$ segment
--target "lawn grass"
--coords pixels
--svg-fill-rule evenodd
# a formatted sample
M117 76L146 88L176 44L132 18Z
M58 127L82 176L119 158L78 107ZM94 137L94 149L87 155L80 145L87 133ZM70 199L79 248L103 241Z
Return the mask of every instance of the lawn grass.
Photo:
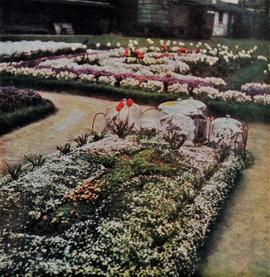
M15 110L15 111L3 113L0 114L0 135L3 134L7 133L11 131L16 128L24 126L30 123L45 117L50 114L54 112L55 112L55 107L52 102L48 100L44 100L43 103L33 106L23 107Z
M230 88L240 90L242 85L249 82L258 81L263 81L263 72L265 68L265 64L259 61L258 61L249 65L248 67L239 69L231 74L226 78L225 79L226 83L230 84Z

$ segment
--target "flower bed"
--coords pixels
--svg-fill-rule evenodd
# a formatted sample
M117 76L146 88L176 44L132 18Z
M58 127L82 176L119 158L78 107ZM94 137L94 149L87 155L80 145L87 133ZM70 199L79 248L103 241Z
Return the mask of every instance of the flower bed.
M42 103L42 97L36 92L32 90L19 90L14 87L0 87L0 112L10 112L15 110L23 106L27 106L36 105Z
M0 64L0 71L2 75L39 78L44 79L77 81L101 85L108 85L128 89L133 89L146 91L156 93L170 93L182 96L191 95L199 98L218 99L223 101L252 102L264 105L269 105L270 101L269 96L263 91L255 97L254 95L246 92L245 90L241 91L230 90L224 81L220 76L224 77L237 69L245 67L255 62L260 62L264 63L266 58L256 54L256 47L247 50L233 49L223 45L219 45L215 48L205 44L199 44L194 47L184 48L168 42L161 41L160 46L154 46L149 40L149 47L139 48L132 40L126 50L121 48L103 51L95 50L88 50L87 53L54 57L52 58L43 58L30 61L13 63L4 63Z
M8 41L6 42L0 42L0 61L12 61L26 59L32 59L36 57L42 56L46 56L60 54L84 51L86 47L82 44L78 43L74 43L56 42L51 41L47 42L37 41L22 41L14 42Z
M0 180L1 233L3 238L0 242L0 272L5 275L27 274L36 276L49 275L92 275L111 276L118 274L148 276L165 274L186 276L194 273L198 259L198 250L203 245L210 228L242 169L245 167L242 156L237 156L228 148L206 145L185 145L178 149L172 149L171 144L153 134L141 132L137 135L121 139L116 136L81 136L75 139L76 144L58 146L59 152L43 158L37 156L27 159L33 162L9 171L10 174ZM132 102L128 100L126 105L131 106Z
M21 126L45 116L55 111L54 105L49 101L41 97L36 91L30 90L20 90L14 87L0 87L0 135L7 132L17 127Z

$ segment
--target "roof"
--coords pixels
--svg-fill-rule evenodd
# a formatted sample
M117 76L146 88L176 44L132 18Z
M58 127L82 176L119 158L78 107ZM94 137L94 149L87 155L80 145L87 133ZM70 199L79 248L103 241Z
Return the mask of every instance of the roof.
M109 8L114 7L108 2L110 1L102 0L96 0L98 1L92 0L26 0L28 1L24 0L24 1L29 2L41 2L45 3L66 4L80 5L84 5L100 7L105 7Z
M185 0L184 3L184 4L188 5L201 6L207 7L214 10L224 11L228 12L237 13L252 13L251 11L236 4L228 3L222 1L222 0L216 2L218 3L214 4L210 2L212 1L200 0Z
M241 7L238 5L230 3L227 3L222 1L218 1L217 3L212 5L212 7L216 10L229 12L236 13L252 13L248 9Z
M213 5L209 2L205 0L185 0L183 4L191 5L202 6L210 6ZM180 3L182 3L181 1Z

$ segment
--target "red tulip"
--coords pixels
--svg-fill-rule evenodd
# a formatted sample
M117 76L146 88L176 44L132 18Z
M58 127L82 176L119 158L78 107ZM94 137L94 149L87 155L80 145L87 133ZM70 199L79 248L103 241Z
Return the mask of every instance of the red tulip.
M187 54L189 51L187 48L180 48L179 51L181 53Z
M131 107L134 103L134 102L130 97L126 102L128 107Z
M137 54L139 60L140 59L144 59L144 53L141 52Z
M131 56L130 55L130 52L128 48L126 48L124 52L124 56L127 57Z
M120 101L116 108L116 111L119 112L123 109L125 105L124 101Z

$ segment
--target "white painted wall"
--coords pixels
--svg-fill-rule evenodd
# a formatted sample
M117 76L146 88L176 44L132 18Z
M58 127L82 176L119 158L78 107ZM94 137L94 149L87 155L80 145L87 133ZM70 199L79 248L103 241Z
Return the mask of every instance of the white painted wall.
M238 4L239 2L239 0L222 0L222 1L227 3Z
M222 2L230 3L234 4L238 4L239 2L239 0L222 0ZM215 4L216 4L217 1L216 0L212 0L212 3Z
M213 32L213 36L227 36L228 34L228 26L229 14L227 12L223 12L223 19L221 23L219 20L219 12L217 11L215 12L214 21Z

